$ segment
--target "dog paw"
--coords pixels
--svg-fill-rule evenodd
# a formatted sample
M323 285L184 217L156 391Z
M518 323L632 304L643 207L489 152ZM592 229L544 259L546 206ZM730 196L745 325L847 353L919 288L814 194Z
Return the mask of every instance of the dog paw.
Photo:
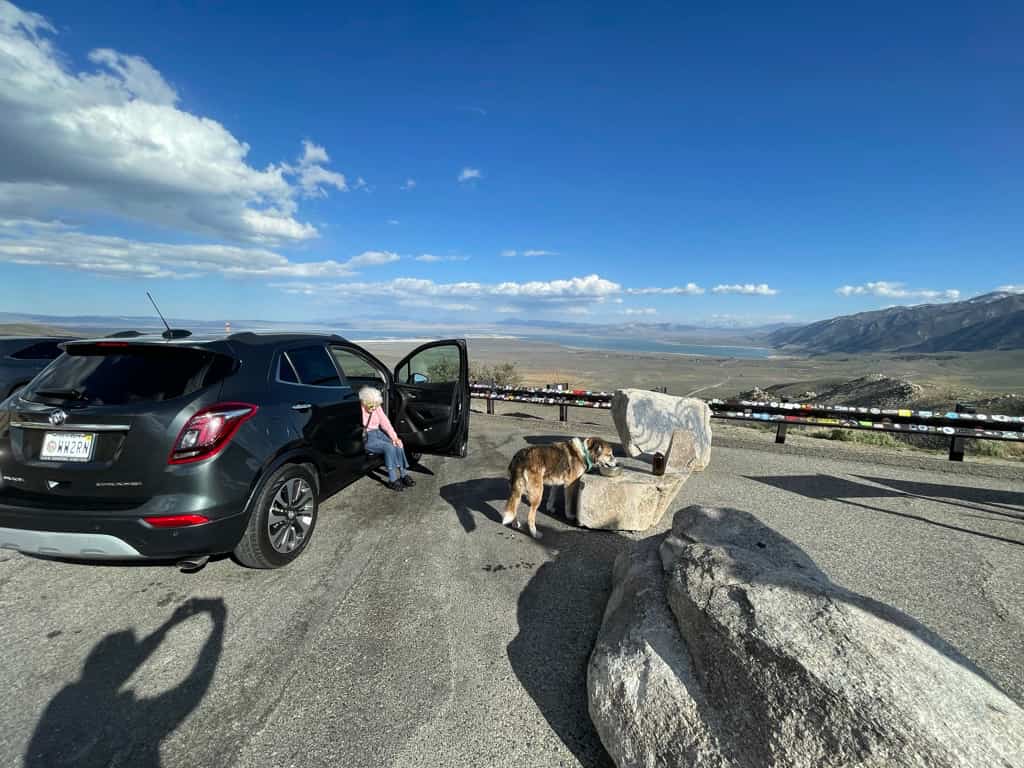
M541 533L536 529L531 529L530 534L534 539L539 540L543 538Z
M501 522L503 525L507 526L516 521L515 515L503 515Z

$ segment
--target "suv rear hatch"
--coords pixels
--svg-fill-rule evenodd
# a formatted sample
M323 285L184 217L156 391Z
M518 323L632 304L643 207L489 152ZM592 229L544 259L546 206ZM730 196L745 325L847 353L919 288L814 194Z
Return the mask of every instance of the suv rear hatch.
M238 367L227 343L187 344L137 340L72 342L65 345L66 354L40 375L0 413L0 456L4 481L0 485L0 500L19 506L44 509L127 510L162 492L169 456L179 429L196 410L216 401L223 380Z

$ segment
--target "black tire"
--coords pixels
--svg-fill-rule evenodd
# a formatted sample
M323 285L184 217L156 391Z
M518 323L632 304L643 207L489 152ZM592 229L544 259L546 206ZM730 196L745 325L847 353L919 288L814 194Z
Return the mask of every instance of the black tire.
M289 564L301 554L308 545L314 533L318 514L317 479L308 466L297 464L286 464L271 474L266 480L254 501L247 528L233 553L238 562L250 568L265 569L279 568ZM312 499L303 506L303 515L294 519L278 513L284 508L274 509L274 518L279 518L277 531L284 525L293 527L292 532L283 532L285 547L294 540L294 547L284 552L277 548L272 540L270 530L272 511L280 493L303 488L302 483L309 489ZM309 519L305 532L299 538L300 520L308 515Z

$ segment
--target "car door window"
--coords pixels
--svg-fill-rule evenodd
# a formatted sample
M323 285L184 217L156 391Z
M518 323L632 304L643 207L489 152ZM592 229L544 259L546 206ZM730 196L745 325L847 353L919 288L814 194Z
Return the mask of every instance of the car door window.
M344 347L332 346L330 351L334 361L345 379L351 384L355 381L361 384L378 384L387 380L385 375L382 371L369 361L352 350Z
M327 352L323 346L311 346L288 350L287 355L293 366L301 384L324 387L341 387L345 386L341 379L335 366Z
M294 367L288 357L287 353L281 353L278 363L278 370L277 377L279 381L286 383L299 384L299 379Z
M455 383L459 381L460 373L460 353L457 347L448 345L427 348L410 358L398 371L400 384L434 384Z

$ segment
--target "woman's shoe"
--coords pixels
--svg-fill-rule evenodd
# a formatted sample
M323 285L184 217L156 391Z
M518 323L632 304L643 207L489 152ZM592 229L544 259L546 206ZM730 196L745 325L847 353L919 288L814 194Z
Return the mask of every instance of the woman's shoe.
M387 487L392 490L397 491L404 491L405 486L399 481L398 480L387 483Z
M401 478L400 482L406 487L413 487L416 483L414 479L407 475Z

